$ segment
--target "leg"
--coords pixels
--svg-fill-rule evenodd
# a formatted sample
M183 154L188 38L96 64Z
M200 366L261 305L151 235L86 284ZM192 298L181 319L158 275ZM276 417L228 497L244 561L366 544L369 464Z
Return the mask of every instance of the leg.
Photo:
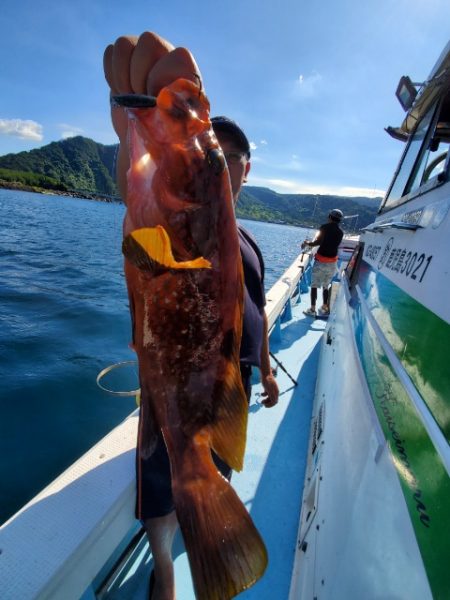
M310 308L303 311L305 315L310 316L316 316L316 311L317 291L317 287L315 287L311 286L311 306Z
M136 464L137 468L137 498L136 517L144 523L152 552L154 564L153 568L154 584L150 600L175 600L175 594L174 571L172 555L172 543L178 527L178 523L173 502L169 459L163 437L159 433L155 449L149 457L142 458L138 444Z
M170 512L167 516L148 519L145 522L145 527L149 540L152 552L154 563L155 586L150 600L175 600L175 593L174 570L172 555L172 546L175 534L178 527L178 523L175 511Z
M324 286L323 289L323 303L324 309L328 309L329 305L328 301L329 299L329 288L328 286Z

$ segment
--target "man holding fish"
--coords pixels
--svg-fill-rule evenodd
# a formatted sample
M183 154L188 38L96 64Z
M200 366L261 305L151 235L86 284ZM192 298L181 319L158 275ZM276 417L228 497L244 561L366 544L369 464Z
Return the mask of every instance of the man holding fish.
M262 577L267 561L266 548L246 509L230 485L231 469L242 470L252 366L259 366L264 390L262 404L270 408L278 402L278 388L270 367L267 322L264 310L263 261L255 241L235 221L234 206L250 169L250 146L244 133L236 123L225 117L209 118L209 105L196 62L187 49L177 48L155 34L146 32L138 38L124 35L106 49L104 59L105 75L111 90L112 120L120 142L117 160L117 183L126 205L123 249L133 331L132 346L138 356L141 393L141 404L137 453L137 517L145 522L154 560L149 596L154 600L175 600L172 543L179 523L187 550L196 596L204 600L232 598Z

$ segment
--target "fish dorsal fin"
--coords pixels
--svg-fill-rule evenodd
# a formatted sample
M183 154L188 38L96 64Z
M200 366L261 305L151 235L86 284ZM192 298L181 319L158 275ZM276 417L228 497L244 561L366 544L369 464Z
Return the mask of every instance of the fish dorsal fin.
M155 266L162 267L169 269L194 269L211 268L211 263L202 257L187 261L177 261L173 255L169 236L166 231L160 224L152 228L141 228L133 231L125 237L122 248L123 252L127 259L141 269L153 270Z

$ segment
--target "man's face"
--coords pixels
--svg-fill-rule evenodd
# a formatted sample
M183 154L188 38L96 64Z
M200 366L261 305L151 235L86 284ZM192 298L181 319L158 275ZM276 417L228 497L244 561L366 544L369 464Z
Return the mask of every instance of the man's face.
M247 157L246 153L241 150L234 140L233 137L223 132L218 132L216 136L224 154L226 159L230 177L233 199L236 204L243 183L245 182L251 165Z

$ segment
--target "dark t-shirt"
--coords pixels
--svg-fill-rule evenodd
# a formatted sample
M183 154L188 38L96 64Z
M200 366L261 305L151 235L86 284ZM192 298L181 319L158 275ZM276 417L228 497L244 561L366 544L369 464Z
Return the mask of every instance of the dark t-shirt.
M337 256L338 252L338 247L343 237L343 232L337 223L333 222L329 222L320 226L318 240L320 243L317 254L329 258L333 258Z
M245 285L244 292L244 304L243 331L240 352L240 362L246 364L260 366L260 361L263 337L263 322L265 301L264 282L264 263L261 253L253 236L239 225L238 228L240 247L243 265Z

